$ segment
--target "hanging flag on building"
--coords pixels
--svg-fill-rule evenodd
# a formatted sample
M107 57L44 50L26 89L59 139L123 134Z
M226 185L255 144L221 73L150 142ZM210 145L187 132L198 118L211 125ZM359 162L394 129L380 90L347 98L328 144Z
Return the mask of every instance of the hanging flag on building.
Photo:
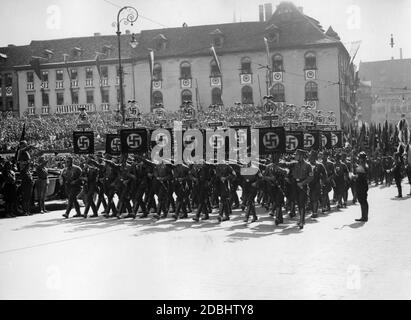
M219 59L216 53L214 46L211 46L211 52L214 59L217 65L218 70L221 75L222 75L222 73L221 64Z
M65 66L69 79L69 88L70 92L71 104L73 104L73 94L72 81L72 77L68 64L68 59L69 55L67 54L63 54L63 57Z
M153 90L154 72L154 51L152 50L150 50L149 55L149 59L150 77L150 110L153 110Z

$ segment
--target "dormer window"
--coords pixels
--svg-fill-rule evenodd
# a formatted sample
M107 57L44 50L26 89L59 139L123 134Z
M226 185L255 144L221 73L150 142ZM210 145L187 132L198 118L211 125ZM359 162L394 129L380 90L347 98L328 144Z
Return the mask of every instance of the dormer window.
M48 59L50 60L53 56L54 54L55 53L51 50L47 49L45 50L44 51L44 56Z
M167 44L168 40L163 34L159 34L154 38L154 42L155 48L157 51L165 50L167 48Z
M82 49L78 47L74 47L72 50L72 56L76 58L81 57L83 51Z
M224 40L224 34L220 31L222 30L217 29L210 33L210 34L212 38L212 43L215 48L220 48L223 46Z
M265 29L265 33L266 37L269 42L278 43L279 41L280 31L278 27L276 25L272 24L270 26Z
M111 45L104 45L102 51L103 54L107 56L105 57L110 57L111 53L113 49Z

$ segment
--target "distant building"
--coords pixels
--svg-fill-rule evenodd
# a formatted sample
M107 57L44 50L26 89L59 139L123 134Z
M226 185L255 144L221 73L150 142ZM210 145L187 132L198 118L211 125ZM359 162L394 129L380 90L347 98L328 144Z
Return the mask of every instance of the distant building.
M212 104L223 104L230 107L237 101L250 105L261 105L263 95L271 94L278 103L293 104L297 106L308 105L315 109L334 112L339 126L345 126L353 119L355 112L353 95L354 89L354 68L349 54L335 31L330 26L326 33L318 21L304 14L302 8L297 8L292 2L281 2L272 14L270 5L263 6L265 13L260 21L149 30L144 30L138 36L138 46L133 50L128 43L130 35L122 35L122 57L124 61L124 100L134 99L141 105L144 112L150 111L156 103L163 103L167 110L177 111L184 100L191 100L199 108L206 108ZM43 41L33 41L23 50L22 59L6 65L13 70L18 83L18 95L13 90L13 97L18 100L17 109L20 115L27 114L69 113L77 111L79 105L85 105L88 111L109 111L118 109L117 41L116 36L96 36L90 37ZM40 75L36 75L32 58L40 59ZM211 45L215 48L221 70L211 54ZM151 71L149 61L150 50L154 52L154 64ZM101 62L95 61L98 54ZM99 74L97 65L101 66Z
M372 107L373 101L372 90L372 86L371 81L359 81L359 83L356 96L357 96L357 104L358 102L357 113L358 119L365 122L370 123L372 122Z
M397 123L401 118L403 113L411 124L411 59L393 59L391 60L369 62L361 62L359 66L359 79L362 81L371 81L371 94L372 98L371 117L370 122L379 123L387 121L390 123Z

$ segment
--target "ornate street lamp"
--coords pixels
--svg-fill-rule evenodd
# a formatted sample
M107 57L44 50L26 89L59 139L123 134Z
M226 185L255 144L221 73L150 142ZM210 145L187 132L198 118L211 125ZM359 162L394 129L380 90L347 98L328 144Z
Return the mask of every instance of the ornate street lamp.
M123 93L123 73L121 59L121 38L120 23L122 22L126 25L131 24L133 27L133 23L137 21L138 17L138 11L133 7L129 6L125 6L119 10L117 17L117 32L116 32L118 39L118 56L119 74L120 96L120 111L122 118L122 124L125 125L125 109ZM133 32L130 44L134 49L138 44L135 34ZM122 12L125 12L125 15L120 19Z

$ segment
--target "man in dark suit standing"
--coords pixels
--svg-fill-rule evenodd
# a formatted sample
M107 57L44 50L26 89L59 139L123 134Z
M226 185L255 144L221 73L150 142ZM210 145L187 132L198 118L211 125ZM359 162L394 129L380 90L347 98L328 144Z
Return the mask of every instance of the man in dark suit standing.
M21 184L22 206L23 211L23 215L31 215L30 210L33 188L33 182L31 166L31 157L29 151L32 146L28 146L27 141L23 140L20 143L17 159L19 167L20 172Z

